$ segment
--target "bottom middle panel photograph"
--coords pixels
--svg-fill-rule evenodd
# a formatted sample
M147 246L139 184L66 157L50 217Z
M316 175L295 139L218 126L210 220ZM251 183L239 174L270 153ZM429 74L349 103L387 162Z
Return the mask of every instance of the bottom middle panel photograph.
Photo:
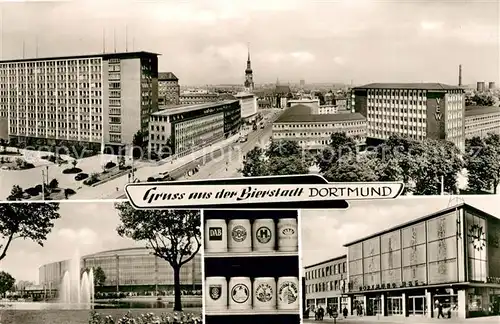
M283 323L292 324L301 322L300 309L301 305L299 275L298 234L299 222L298 211L244 210L204 210L203 214L204 226L204 291L205 323L210 324L241 323L278 324Z

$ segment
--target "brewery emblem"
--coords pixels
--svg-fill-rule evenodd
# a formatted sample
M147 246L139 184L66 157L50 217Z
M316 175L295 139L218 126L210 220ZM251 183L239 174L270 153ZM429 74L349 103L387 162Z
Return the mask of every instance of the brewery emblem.
M264 244L268 243L271 239L272 233L271 235L271 230L267 227L263 226L258 228L256 233L256 237L259 243Z
M250 294L247 286L243 284L237 284L232 288L231 293L231 297L234 302L239 304L244 303L248 300Z
M222 241L222 234L223 232L222 227L209 227L209 240L212 241Z
M272 287L268 284L263 283L263 284L258 285L258 286L255 291L255 295L257 300L263 303L264 303L268 302L272 300L273 292L273 291Z
M289 281L284 281L281 285L278 293L280 301L285 303L286 304L292 304L297 301L298 295L298 289L297 285L293 282Z
M291 236L295 234L295 230L293 228L289 227L286 227L282 229L282 234L286 236Z
M209 294L211 299L215 301L219 299L221 297L222 293L222 286L220 285L211 285L209 288Z
M238 225L232 229L232 233L231 234L234 241L238 242L242 242L246 239L247 235L247 231L244 226Z

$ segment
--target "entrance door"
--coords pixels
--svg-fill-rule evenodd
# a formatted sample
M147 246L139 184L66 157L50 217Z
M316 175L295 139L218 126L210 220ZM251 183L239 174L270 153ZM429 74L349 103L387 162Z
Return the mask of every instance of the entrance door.
M415 315L419 315L421 316L426 314L426 300L425 296L410 296L408 300L408 313L410 316Z
M403 313L402 304L402 297L388 297L387 300L387 308L388 314L389 316L394 315L402 315Z
M367 315L373 315L382 314L381 306L381 302L379 297L375 297L373 298L368 298L368 306L366 311L367 313Z

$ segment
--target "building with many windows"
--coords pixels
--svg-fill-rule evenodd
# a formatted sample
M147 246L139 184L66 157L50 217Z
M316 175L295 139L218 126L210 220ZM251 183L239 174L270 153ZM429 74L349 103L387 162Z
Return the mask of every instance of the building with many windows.
M166 153L180 156L185 155L228 137L237 133L241 124L241 109L239 100L228 100L219 102L191 105L185 106L183 105L171 107L167 109L162 109L151 116L149 132L149 150L161 155Z
M323 149L329 142L332 133L343 132L347 135L356 139L360 144L364 142L366 135L366 118L362 115L358 113L346 114L313 114L311 107L303 105L297 105L289 108L272 124L272 138L275 140L291 140L295 141L304 149L315 151Z
M178 105L180 100L180 89L179 80L174 73L170 72L159 72L158 75L158 102L159 106Z
M465 146L465 99L464 90L459 87L435 83L373 83L353 89L350 107L367 118L367 138L377 141L388 139L392 135L399 135L417 140L422 140L426 138L447 140L455 144L459 149L464 150Z
M466 138L470 138L478 136L482 138L491 133L500 135L500 107L467 106L465 112L465 134Z
M436 305L440 303L443 307L445 317L462 318L500 314L500 219L467 204L463 203L388 229L346 244L347 249L348 279L348 295L350 311L360 305L365 315L372 316L415 316L438 317Z
M256 119L257 115L257 98L254 94L250 93L239 93L233 97L239 100L241 108L241 117L244 123L245 122L250 123L252 122Z
M216 102L220 99L218 93L214 93L206 91L187 91L182 93L181 92L179 99L179 104L184 105L193 105L207 103Z
M80 262L81 270L85 269L101 267L106 278L103 287L98 288L101 291L132 292L151 291L173 291L174 279L173 269L168 262L152 254L152 250L145 248L129 248L124 249L105 251L82 257ZM71 260L65 260L44 265L39 268L39 285L50 291L59 288L65 272L70 270ZM181 267L180 278L182 289L191 290L197 290L201 289L202 282L201 269L201 258L198 253L193 259Z
M310 309L314 309L321 306L325 309L331 307L340 313L346 307L348 302L347 295L344 295L347 289L348 278L347 275L347 255L341 256L304 267L305 287L306 302L304 305Z
M1 134L7 134L10 141L21 142L31 145L60 145L69 146L77 144L99 151L106 146L117 147L132 144L134 135L140 130L147 132L150 114L158 110L158 85L157 80L158 54L146 52L119 53L10 60L0 62L0 120Z

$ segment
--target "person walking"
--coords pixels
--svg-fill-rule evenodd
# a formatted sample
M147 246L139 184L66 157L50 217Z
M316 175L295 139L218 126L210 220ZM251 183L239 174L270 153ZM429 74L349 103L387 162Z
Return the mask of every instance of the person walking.
M438 315L437 317L438 319L442 317L443 318L445 318L443 311L443 305L440 301L438 304Z

